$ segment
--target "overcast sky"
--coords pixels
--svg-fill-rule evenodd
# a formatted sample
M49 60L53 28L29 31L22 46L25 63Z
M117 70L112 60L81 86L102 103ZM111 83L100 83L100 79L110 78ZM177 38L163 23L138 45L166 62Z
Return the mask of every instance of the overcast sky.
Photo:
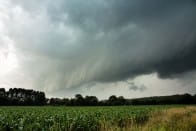
M150 96L188 93L195 94L196 90L196 0L84 0L41 0L0 0L0 86L8 89L13 87L22 88L29 88L46 92L46 97L72 97L77 93L84 95L95 95L101 99L107 98L113 94L118 96L122 95L128 98Z

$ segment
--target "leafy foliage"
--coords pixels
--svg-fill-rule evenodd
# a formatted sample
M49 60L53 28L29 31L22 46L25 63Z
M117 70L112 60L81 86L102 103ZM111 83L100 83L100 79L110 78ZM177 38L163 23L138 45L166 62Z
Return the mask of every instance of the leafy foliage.
M64 107L49 107L46 106L42 107L0 107L0 130L12 130L16 131L21 130L65 130L78 131L83 130L88 131L94 131L101 130L104 124L111 125L116 125L121 128L125 127L129 123L133 121L139 124L145 123L150 115L151 112L160 108L160 107L154 108L150 106L132 107L134 106L126 107L128 106L120 107Z

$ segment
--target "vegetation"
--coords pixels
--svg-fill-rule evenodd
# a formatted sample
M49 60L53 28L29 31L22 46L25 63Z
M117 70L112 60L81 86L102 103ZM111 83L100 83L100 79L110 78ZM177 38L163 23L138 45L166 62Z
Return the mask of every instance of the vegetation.
M183 108L172 108L167 110L161 111L160 111L153 113L146 125L141 129L143 130L153 130L160 131L158 130L167 131L195 131L196 129L196 107L187 107Z
M0 88L0 105L45 105L46 101L45 94L46 93L37 91L31 90L18 88L8 89L10 90L6 92L4 88Z
M96 96L87 96L83 97L81 94L77 94L76 93L75 98L70 99L66 98L61 99L59 98L53 98L47 99L44 92L42 92L31 90L16 88L10 89L6 92L4 88L0 88L0 105L32 105L30 106L37 105L54 105L75 106L109 106L130 105L151 105L180 104L196 104L196 95L184 94L180 95L164 96L151 97L132 99L126 99L122 96L116 97L118 96L113 95L108 98L108 100L101 100L100 102Z
M137 131L141 130L144 131L156 130L167 131L172 131L176 130L181 131L196 131L196 107L194 106L190 107L186 106L122 106L116 107L112 106L108 107L64 107L60 106L56 107L47 106L37 107L21 107L0 107L0 130L4 131L5 130L16 131L20 130L35 131L100 131L109 130L113 131L118 130L130 130Z
M86 131L112 130L110 131L119 130L131 130L135 131L140 130L145 131L161 130L166 131L181 130L196 131L196 106L188 107L182 105L185 104L196 104L196 95L192 96L188 94L168 96L154 97L141 98L135 99L126 99L121 96L118 97L114 95L110 96L107 100L103 100L99 101L96 96L86 96L84 97L80 94L75 95L75 98L70 99L66 98L61 99L59 98L53 98L47 99L44 92L42 92L31 90L13 88L6 92L4 88L0 88L0 130L5 131L16 131L20 130L35 131ZM180 105L161 106L157 106L160 104L182 104ZM124 106L127 105L147 105L158 105L156 106ZM56 106L49 106L54 104ZM88 107L90 106L97 106L95 107ZM47 104L48 106L42 106Z

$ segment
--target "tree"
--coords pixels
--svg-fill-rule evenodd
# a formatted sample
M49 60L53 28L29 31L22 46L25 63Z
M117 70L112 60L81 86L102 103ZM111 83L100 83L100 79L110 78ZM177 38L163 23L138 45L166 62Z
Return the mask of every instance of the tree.
M5 96L6 91L5 90L4 88L0 88L0 96Z
M85 105L88 106L94 106L98 105L98 98L95 96L86 96L85 99Z
M43 92L37 92L36 95L35 100L35 104L38 105L45 105L46 103L45 93Z
M117 102L118 98L114 95L113 95L109 97L108 102L109 105L117 105Z
M76 94L75 97L76 101L75 101L77 106L78 104L80 106L84 105L84 101L85 103L83 96L80 94Z
M123 96L119 96L118 99L118 105L126 105L126 100Z
M4 88L0 88L0 105L5 105L7 100L6 97L6 92Z

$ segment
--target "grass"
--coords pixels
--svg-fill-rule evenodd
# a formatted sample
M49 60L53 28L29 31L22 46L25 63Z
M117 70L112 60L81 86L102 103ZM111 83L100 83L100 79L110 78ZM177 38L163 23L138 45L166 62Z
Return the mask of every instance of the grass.
M144 127L143 130L147 130L147 131L151 130L172 131L196 131L196 107L192 107L194 106L190 107L178 108L173 108L166 110L161 111L153 113L152 116Z
M156 130L165 131L172 131L176 130L183 131L196 131L196 106L131 106L109 107L49 107L45 106L43 107L0 107L0 130L2 131L11 130L16 131L20 130L35 131L100 131L119 131L124 131L128 130L132 131L158 131Z

